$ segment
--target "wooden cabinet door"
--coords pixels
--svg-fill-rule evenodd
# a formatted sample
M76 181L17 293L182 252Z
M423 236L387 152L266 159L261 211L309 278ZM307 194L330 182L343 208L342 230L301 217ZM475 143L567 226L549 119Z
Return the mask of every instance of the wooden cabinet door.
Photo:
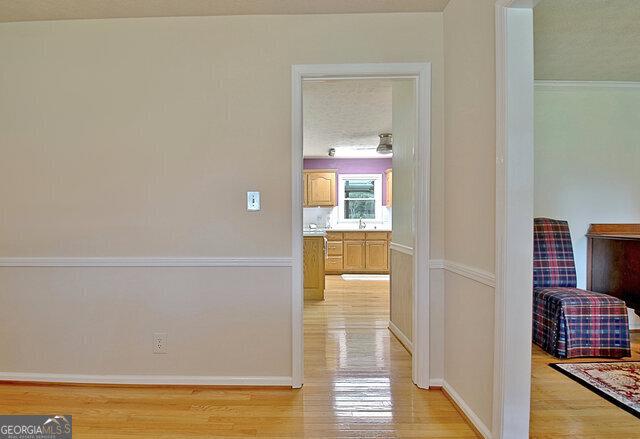
M373 271L388 271L388 245L387 241L366 241L366 269Z
M364 270L366 266L365 263L366 256L365 255L365 242L360 240L356 241L349 241L345 240L343 243L343 269L346 271L351 271Z
M307 175L307 205L312 206L336 206L336 176L335 172L309 172Z
M325 279L324 256L324 237L305 237L303 240L303 275L304 295L305 299L311 299L324 300Z
M309 206L308 201L308 175L307 173L303 173L303 207L305 207Z

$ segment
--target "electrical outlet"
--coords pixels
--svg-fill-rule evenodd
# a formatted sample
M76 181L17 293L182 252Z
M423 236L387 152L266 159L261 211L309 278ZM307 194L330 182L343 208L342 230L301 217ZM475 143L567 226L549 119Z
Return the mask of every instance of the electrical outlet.
M167 354L167 332L154 332L154 337L153 354Z

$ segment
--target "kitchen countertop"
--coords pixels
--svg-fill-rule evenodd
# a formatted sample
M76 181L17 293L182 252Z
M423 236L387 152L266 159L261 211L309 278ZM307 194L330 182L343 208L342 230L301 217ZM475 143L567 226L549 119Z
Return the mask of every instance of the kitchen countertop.
M387 228L380 228L376 229L372 228L358 229L359 228L345 229L308 229L304 228L303 231L303 236L326 236L326 232L392 232L392 230Z
M326 236L326 231L323 229L303 229L303 236L306 237L312 237L317 236L322 237Z

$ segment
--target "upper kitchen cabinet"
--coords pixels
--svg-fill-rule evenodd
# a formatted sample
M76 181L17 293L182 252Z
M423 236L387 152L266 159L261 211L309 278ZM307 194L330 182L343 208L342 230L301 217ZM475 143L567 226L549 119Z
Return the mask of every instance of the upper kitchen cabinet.
M304 207L328 206L331 207L336 206L336 170L310 170L304 172Z
M385 205L388 207L392 207L392 173L393 175L392 169L387 169L385 172L386 187L385 194Z

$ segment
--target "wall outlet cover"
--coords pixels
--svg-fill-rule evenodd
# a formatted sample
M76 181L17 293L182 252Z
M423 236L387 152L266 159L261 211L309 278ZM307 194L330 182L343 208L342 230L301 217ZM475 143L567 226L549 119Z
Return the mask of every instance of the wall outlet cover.
M153 354L167 354L167 332L155 332L153 342Z
M258 191L248 191L247 194L247 210L250 211L259 211L260 209L260 192Z

